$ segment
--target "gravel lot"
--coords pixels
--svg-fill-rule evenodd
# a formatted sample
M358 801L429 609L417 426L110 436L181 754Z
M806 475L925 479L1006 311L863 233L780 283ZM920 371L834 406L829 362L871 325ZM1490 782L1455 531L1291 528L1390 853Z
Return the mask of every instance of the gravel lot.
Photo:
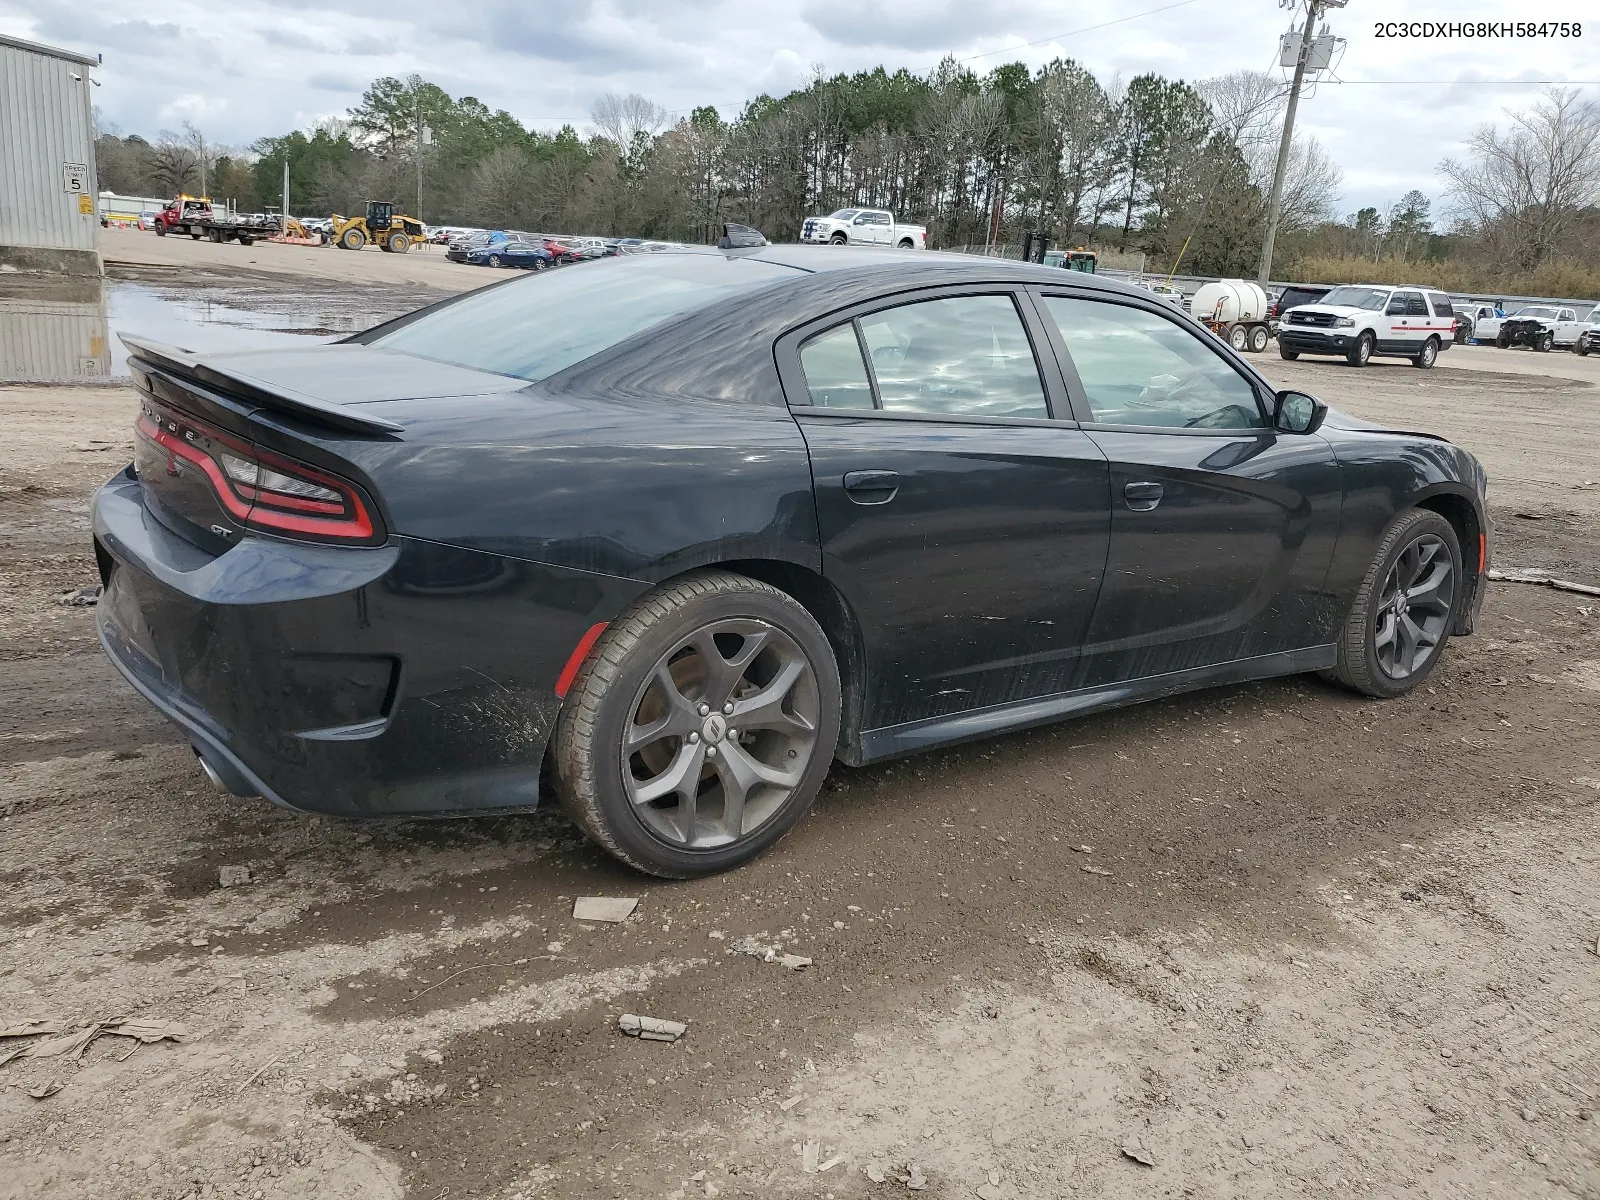
M206 787L184 742L119 679L96 647L90 610L59 606L57 596L94 580L86 513L91 491L128 459L133 396L123 388L0 387L0 1031L33 1020L73 1027L128 1018L182 1024L182 1043L102 1036L81 1053L0 1064L0 1198L411 1197L837 1196L963 1197L1600 1196L1600 599L1518 585L1491 590L1478 636L1454 642L1428 687L1402 702L1369 702L1305 677L1207 692L872 768L836 768L811 817L757 864L715 880L668 884L634 877L588 846L560 816L352 825L219 796ZM1600 364L1573 356L1457 347L1433 371L1264 360L1269 374L1363 417L1447 433L1489 467L1499 560L1600 583ZM378 318L496 275L414 255L223 247L111 230L107 254L147 283L168 266L251 305L358 304ZM638 912L621 926L574 922L574 896L639 896ZM619 1036L621 1011L687 1021L688 1034L672 1046ZM815 960L801 971L729 951L746 934ZM244 868L249 882L220 887L223 868Z

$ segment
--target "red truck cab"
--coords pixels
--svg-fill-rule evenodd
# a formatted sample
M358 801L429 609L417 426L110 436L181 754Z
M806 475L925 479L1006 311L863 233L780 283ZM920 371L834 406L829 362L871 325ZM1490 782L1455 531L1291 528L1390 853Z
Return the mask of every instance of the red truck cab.
M210 198L181 195L176 199L170 202L155 216L154 225L157 235L164 236L170 232L185 232L184 227L193 222L209 222L214 218ZM199 232L189 231L194 238L201 236Z

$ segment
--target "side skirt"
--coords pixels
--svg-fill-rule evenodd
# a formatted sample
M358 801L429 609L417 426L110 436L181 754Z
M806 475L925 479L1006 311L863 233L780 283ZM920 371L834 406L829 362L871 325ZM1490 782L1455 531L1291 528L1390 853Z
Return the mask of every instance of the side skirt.
M1063 693L861 732L847 762L855 766L942 746L1051 723L1061 719L1111 709L1209 687L1328 669L1337 664L1337 646L1328 645L1260 656L1092 688Z

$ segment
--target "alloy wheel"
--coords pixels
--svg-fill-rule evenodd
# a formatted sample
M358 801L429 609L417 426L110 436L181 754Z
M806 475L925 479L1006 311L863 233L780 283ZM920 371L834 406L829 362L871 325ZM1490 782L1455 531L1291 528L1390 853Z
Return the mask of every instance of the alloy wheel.
M1390 679L1405 679L1425 667L1445 636L1453 605L1456 571L1452 556L1444 541L1434 534L1425 534L1409 544L1398 556L1384 581L1377 608L1374 644L1379 667Z
M779 812L801 782L816 750L821 707L815 669L797 642L775 625L751 618L727 618L701 626L660 657L634 699L619 752L624 785L634 813L654 836L677 848L708 849L728 845L752 834Z

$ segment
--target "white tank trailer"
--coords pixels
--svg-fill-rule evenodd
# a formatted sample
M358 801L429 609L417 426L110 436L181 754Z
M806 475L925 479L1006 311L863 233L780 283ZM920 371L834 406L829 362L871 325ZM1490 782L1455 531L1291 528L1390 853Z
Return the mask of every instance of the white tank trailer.
M1194 295L1191 305L1192 314L1237 351L1261 352L1265 350L1272 334L1269 322L1269 302L1263 289L1256 282L1237 279L1225 279L1202 285Z

